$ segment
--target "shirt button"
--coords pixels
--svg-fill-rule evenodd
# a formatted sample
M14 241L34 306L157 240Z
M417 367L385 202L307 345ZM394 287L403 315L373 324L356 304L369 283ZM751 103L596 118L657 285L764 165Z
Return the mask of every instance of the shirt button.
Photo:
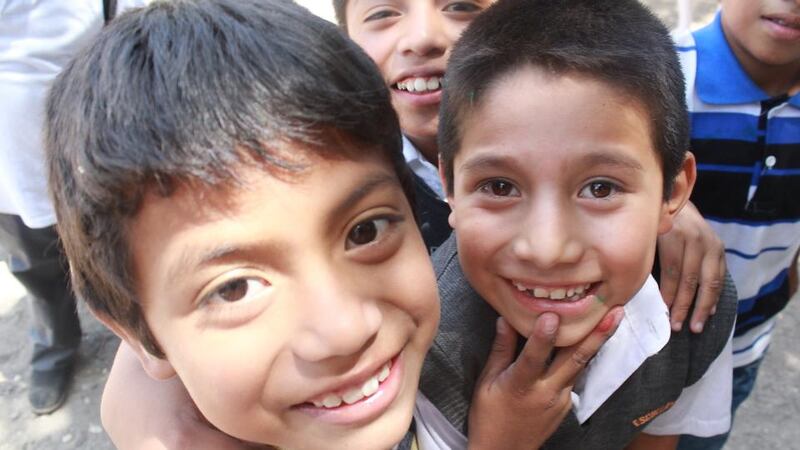
M774 167L777 161L776 157L772 155L769 155L765 160L765 164L768 169L770 169Z

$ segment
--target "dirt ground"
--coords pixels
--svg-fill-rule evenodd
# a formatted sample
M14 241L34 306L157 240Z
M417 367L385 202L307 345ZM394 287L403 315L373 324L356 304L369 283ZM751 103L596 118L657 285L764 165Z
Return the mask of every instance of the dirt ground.
M0 411L0 450L84 449L89 450L113 449L99 422L99 400L112 358L119 341L81 309L84 334L76 375L67 403L59 411L47 416L35 416L29 410L27 399L27 385L28 365L31 349L27 336L27 304L24 290L9 274L4 263L0 263L0 397L2 404ZM800 448L800 428L796 419L800 414L800 352L796 349L800 338L800 305L796 298L783 313L769 354L763 366L755 392L740 410L728 448L732 450L782 448ZM647 4L666 21L669 26L674 26L677 15L674 0L647 0ZM694 0L693 5L694 25L707 22L716 8L716 0ZM310 6L328 5L330 0L304 0Z

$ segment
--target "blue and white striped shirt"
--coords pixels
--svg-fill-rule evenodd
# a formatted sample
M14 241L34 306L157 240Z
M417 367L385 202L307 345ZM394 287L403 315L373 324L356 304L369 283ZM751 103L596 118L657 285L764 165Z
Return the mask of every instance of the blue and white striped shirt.
M761 357L768 346L776 315L788 302L788 271L800 247L800 101L800 95L771 97L756 85L742 68L726 41L718 14L714 21L703 29L675 37L687 84L687 102L691 114L692 148L698 163L698 178L692 197L693 202L725 243L728 266L737 287L739 298L737 322L733 343L734 367L745 365Z

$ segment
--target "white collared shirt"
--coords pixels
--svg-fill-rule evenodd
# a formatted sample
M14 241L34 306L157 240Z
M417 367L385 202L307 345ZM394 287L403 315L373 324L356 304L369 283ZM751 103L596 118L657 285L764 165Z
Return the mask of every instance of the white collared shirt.
M403 154L406 162L409 168L426 183L426 184L440 199L445 200L444 190L439 175L438 169L435 165L430 163L416 148L406 136L403 136Z
M668 309L652 276L648 276L644 285L624 307L625 315L616 332L603 346L576 381L573 391L573 409L579 422L583 423L651 356L659 352L669 341L671 332ZM646 433L658 435L689 434L700 436L712 436L726 432L730 427L730 412L732 373L731 338L724 349L697 383L683 390L679 398L671 408L654 419L643 429Z
M624 307L625 315L615 333L603 346L577 380L572 392L573 410L579 422L583 423L651 356L659 352L669 341L671 334L668 309L652 276L648 276L643 286ZM652 420L643 431L649 434L662 435L691 434L698 436L712 436L729 431L732 373L732 360L731 341L730 336L726 346L699 381L684 390L671 408ZM421 449L466 449L467 439L435 407L422 393L418 393L415 414L417 425L417 436Z

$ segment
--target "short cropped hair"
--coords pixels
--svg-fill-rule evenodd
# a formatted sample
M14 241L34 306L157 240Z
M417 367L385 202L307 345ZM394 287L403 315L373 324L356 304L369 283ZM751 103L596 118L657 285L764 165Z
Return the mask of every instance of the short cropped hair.
M646 110L649 116L652 140L664 173L664 197L668 198L675 177L679 171L689 147L689 123L685 99L684 82L677 54L667 29L647 8L635 0L500 0L471 22L455 46L446 72L440 117L438 141L448 192L453 191L453 162L461 144L464 123L468 115L480 105L484 95L500 77L524 66L540 68L550 74L578 74L606 83L623 94L637 100Z
M410 178L403 158L400 127L384 82L370 58L334 25L285 0L169 0L123 14L111 22L87 48L74 58L55 81L46 105L46 146L50 189L56 208L58 227L71 265L73 289L95 312L115 322L138 338L151 354L165 357L144 319L132 274L129 225L141 208L144 196L151 192L168 198L178 187L199 188L236 186L238 167L258 164L268 174L296 173L302 169L291 154L299 147L327 158L381 158L395 170L409 196Z

